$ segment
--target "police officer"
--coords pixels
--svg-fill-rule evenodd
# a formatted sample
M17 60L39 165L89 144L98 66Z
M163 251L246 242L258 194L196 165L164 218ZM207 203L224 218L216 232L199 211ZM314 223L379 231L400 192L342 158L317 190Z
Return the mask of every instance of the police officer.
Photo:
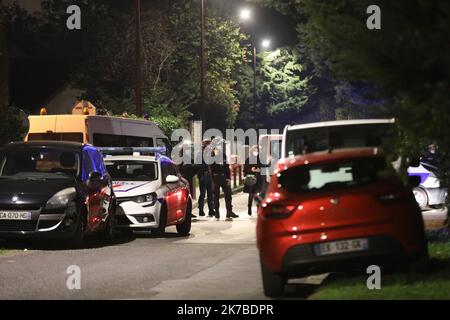
M225 197L227 216L226 214L227 219L238 218L239 216L232 212L232 206L231 178L231 174L229 166L226 162L225 156L223 152L220 148L216 147L213 150L213 156L215 159L214 163L210 167L210 172L213 179L214 200L215 214L215 218L220 219L220 190L222 187Z
M194 193L194 189L193 180L196 173L195 165L194 164L193 159L191 159L190 163L184 163L184 161L179 165L178 166L179 171L183 178L185 178L189 183L190 194L192 195ZM184 160L183 154L188 154L192 156L192 145L189 143L185 143L180 150L180 158ZM195 214L191 214L191 218L196 218Z
M425 167L431 169L429 170L434 172L438 170L440 162L440 155L439 153L437 144L433 142L428 147L426 151L421 154L421 161Z
M204 209L205 201L206 196L207 198L207 202L209 211L208 215L211 217L215 216L214 207L214 201L212 183L212 178L209 172L209 167L205 164L203 156L201 160L202 164L198 165L197 174L199 180L200 188L200 193L198 201L199 216L205 216ZM212 141L206 138L202 143L202 150L203 152L208 148Z

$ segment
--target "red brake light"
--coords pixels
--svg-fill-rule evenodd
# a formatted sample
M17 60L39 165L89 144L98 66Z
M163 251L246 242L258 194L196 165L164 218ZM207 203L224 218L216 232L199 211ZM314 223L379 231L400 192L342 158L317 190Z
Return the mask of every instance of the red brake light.
M297 207L298 206L292 205L266 205L266 207L263 206L263 216L267 218L286 218L292 214L293 214Z

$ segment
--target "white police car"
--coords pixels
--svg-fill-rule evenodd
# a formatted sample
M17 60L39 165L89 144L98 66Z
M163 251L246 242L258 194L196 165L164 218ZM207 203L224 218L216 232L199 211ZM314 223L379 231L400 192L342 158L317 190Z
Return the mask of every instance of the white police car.
M105 156L105 164L113 182L113 188L117 198L118 207L116 212L117 222L116 227L123 230L146 231L151 230L152 234L164 235L166 227L175 225L178 233L185 235L189 234L191 226L192 201L188 183L179 173L178 169L171 159L157 154L154 156L140 155L144 153L157 153L160 148L100 148ZM129 152L134 155L115 155Z
M439 169L427 163L421 162L418 167L412 167L408 168L408 172L409 176L416 176L420 177L421 181L419 186L413 189L414 196L422 211L434 209L438 209L444 207L447 202L448 192L447 188L442 187L439 179L436 173Z

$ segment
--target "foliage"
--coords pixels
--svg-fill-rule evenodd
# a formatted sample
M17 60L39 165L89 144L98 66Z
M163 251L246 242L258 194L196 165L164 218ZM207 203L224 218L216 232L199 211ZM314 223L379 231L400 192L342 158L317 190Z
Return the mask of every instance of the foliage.
M77 2L82 11L82 29L77 31L68 31L66 27L67 7L74 1L66 0L43 0L43 11L31 17L17 8L9 10L8 20L13 30L26 29L28 35L43 35L52 40L47 43L50 52L55 52L55 56L64 58L71 67L70 79L74 86L84 91L82 98L89 100L101 109L109 110L114 113L133 112L135 85L135 40L136 36L134 7L132 2L117 0L81 0ZM169 128L176 125L185 126L193 114L199 114L198 104L200 91L200 13L198 0L159 0L142 3L141 19L142 23L142 63L144 111L164 118L163 122L170 123ZM206 105L210 115L214 113L214 106L219 106L227 109L226 116L222 121L233 124L236 115L235 104L236 98L235 81L232 77L234 70L245 61L248 49L241 45L246 38L237 24L222 14L215 11L208 6L205 24L205 75ZM13 21L27 21L21 24Z
M280 123L283 123L290 118L292 122L292 115L301 113L308 102L310 97L314 94L314 90L309 84L311 77L306 74L301 55L296 48L285 47L269 52L264 52L258 55L257 76L256 105L254 105L253 98L253 70L250 66L242 67L238 84L238 90L240 94L241 110L241 122L246 122L246 119L250 120L250 123L257 127L278 127Z
M443 1L402 0L394 1L381 0L376 3L382 11L382 30L367 30L366 21L369 16L365 11L372 2L367 0L332 0L328 1L304 0L260 0L265 4L288 14L298 22L298 33L304 47L318 70L327 70L339 81L346 83L360 83L370 86L385 106L388 113L384 116L395 116L401 128L405 153L417 153L426 144L434 140L438 143L444 159L443 172L450 172L450 126L450 101L447 96L450 85L450 58L447 53L450 40L448 29L448 21L450 17L450 3ZM444 179L449 183L449 177L445 175Z
M0 146L1 146L12 141L18 141L23 140L22 136L25 132L23 125L18 113L14 112L12 109L8 109L3 112L0 112L0 124L1 122L0 131Z

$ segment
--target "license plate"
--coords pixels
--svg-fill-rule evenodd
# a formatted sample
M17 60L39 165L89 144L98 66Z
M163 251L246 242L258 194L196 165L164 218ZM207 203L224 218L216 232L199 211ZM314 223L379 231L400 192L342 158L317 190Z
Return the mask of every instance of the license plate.
M0 212L0 220L31 220L31 212Z
M368 250L369 246L368 239L352 239L350 240L346 240L333 242L329 242L315 245L315 252L317 256L336 254L349 252L362 251Z

